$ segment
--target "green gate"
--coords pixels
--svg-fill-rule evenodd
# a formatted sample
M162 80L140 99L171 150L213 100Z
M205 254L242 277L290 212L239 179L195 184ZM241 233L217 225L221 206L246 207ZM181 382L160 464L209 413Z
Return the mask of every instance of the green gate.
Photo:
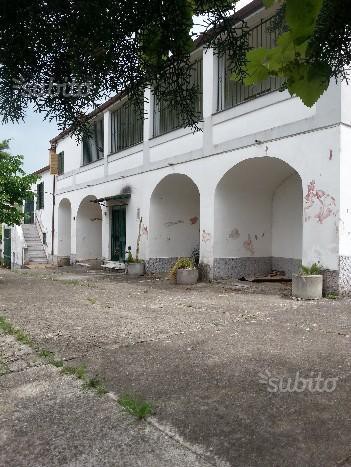
M126 244L126 206L113 206L112 209L111 242L111 260L116 261L125 262Z
M11 266L11 229L9 228L5 228L4 231L4 243L3 241L4 247L4 266L10 268Z

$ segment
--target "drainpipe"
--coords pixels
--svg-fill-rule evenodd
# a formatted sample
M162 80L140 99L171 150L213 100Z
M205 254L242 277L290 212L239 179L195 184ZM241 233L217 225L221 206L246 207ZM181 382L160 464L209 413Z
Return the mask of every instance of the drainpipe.
M52 244L51 252L52 260L53 262L54 252L54 241L55 221L55 213L54 215L55 209L55 200L56 180L56 175L53 175L53 182L52 201L52 236L51 240Z

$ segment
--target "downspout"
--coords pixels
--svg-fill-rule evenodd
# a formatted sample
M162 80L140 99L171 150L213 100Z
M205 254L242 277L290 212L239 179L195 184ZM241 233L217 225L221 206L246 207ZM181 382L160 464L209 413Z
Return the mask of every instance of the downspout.
M52 260L53 262L54 254L54 242L55 222L55 200L56 180L56 175L53 175L53 180L52 205L52 236L51 240L52 244L51 252Z

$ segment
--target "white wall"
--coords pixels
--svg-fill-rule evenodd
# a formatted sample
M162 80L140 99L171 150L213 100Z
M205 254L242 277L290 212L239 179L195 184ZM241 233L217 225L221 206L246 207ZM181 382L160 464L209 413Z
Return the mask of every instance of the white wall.
M149 252L151 257L167 257L190 256L194 248L199 248L199 226L200 206L199 193L197 188L190 178L179 174L172 174L163 179L157 186L154 191L151 198L150 215L150 227L149 231L150 239L150 250Z
M53 186L54 176L50 175L50 171L48 170L40 174L40 178L37 183L32 186L32 189L35 194L37 193L37 185L42 182L44 183L44 209L36 210L36 199L35 197L34 207L39 224L38 230L39 234L46 233L46 239L47 245L44 245L45 250L47 255L51 255L52 247L52 225L53 203Z
M303 205L302 186L301 179L295 172L286 179L278 186L273 195L272 216L272 256L276 257L302 259L303 220Z

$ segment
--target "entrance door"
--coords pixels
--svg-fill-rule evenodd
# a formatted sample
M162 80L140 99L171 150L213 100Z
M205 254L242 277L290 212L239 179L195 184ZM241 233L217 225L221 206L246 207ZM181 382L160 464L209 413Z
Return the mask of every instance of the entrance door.
M11 266L11 229L7 228L5 228L4 231L4 266L10 268Z
M24 210L24 223L27 224L34 224L34 201L32 198L31 200L27 200L25 201Z
M126 242L126 206L112 206L111 239L111 260L116 261L125 262Z

